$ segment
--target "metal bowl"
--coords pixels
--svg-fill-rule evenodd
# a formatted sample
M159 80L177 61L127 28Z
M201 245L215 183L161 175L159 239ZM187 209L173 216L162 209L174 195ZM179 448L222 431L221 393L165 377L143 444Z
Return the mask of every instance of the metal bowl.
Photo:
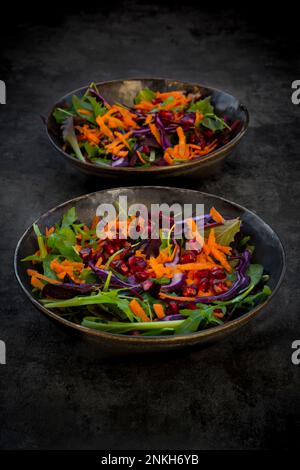
M144 78L140 79L118 80L97 83L98 91L110 102L119 102L126 105L132 106L134 97L145 86L157 91L165 92L175 90L183 90L194 93L200 92L203 97L211 96L211 101L215 108L216 112L219 116L227 116L231 122L239 120L240 124L227 143L207 155L180 165L144 168L126 167L115 168L102 166L80 161L63 150L63 143L60 127L56 122L53 116L53 112L56 107L69 107L74 94L81 96L86 92L88 86L80 88L69 93L57 101L53 106L46 121L47 133L51 142L65 160L82 172L108 178L118 178L122 177L131 178L160 178L182 176L197 177L204 177L214 173L220 168L223 161L236 147L246 132L249 122L249 115L245 106L241 104L239 100L233 96L220 90L198 84L155 78Z
M283 247L276 233L259 217L254 213L239 205L217 196L186 189L144 186L104 190L72 199L52 209L38 218L36 222L42 230L58 222L69 208L76 207L79 218L88 223L92 220L97 206L101 203L112 203L121 195L127 195L129 205L139 201L149 207L151 203L160 203L164 202L170 204L177 203L204 204L206 210L213 206L222 213L234 217L241 217L243 224L243 231L251 236L256 248L254 258L255 262L261 263L270 277L269 284L272 290L271 296L264 302L238 318L225 324L187 335L163 337L141 337L112 334L90 329L66 320L53 311L47 309L40 303L36 294L32 293L29 277L26 273L29 263L21 262L21 259L36 251L36 239L32 225L28 228L19 241L15 253L14 265L16 276L23 290L35 307L50 318L71 331L79 333L86 338L103 346L106 350L116 353L131 353L152 352L173 349L188 345L205 344L221 339L241 327L256 316L259 312L265 308L277 291L284 275L285 267L285 257ZM271 314L270 308L267 314Z

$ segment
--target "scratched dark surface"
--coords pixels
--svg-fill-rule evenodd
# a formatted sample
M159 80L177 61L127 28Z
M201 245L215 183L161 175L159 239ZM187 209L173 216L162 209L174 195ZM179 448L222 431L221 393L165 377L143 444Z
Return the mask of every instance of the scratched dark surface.
M299 285L299 150L300 106L291 104L291 82L299 77L299 40L287 37L280 28L266 29L263 24L231 11L201 11L188 6L172 8L117 2L115 10L92 11L41 16L38 23L21 14L14 26L1 34L2 46L0 76L7 83L7 104L0 107L1 190L1 269L0 338L7 344L7 365L0 365L0 449L285 449L297 445L299 433L299 368L291 363L291 342L300 338ZM91 81L151 75L204 83L224 89L239 97L249 108L251 119L250 129L234 157L228 160L222 173L192 186L231 199L255 211L277 231L285 246L287 254L287 273L279 293L263 314L234 336L205 350L191 349L166 355L110 358L57 328L32 307L21 291L14 277L12 261L14 248L23 231L40 213L70 198L109 186L107 182L90 178L68 167L48 143L39 115L44 113L57 98L67 92ZM190 181L181 179L174 186L191 187ZM126 186L126 181L121 180L114 185Z

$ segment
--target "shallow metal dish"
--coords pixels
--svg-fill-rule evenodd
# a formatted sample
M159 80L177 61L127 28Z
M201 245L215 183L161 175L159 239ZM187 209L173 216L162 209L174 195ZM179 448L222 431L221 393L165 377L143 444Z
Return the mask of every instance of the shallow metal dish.
M233 121L237 119L241 121L240 127L229 142L205 156L186 163L174 166L152 167L146 168L124 167L117 168L111 167L106 168L98 165L80 161L63 150L63 144L60 127L56 122L52 114L55 107L68 107L74 94L82 96L89 86L80 88L69 93L57 101L53 106L46 121L47 133L51 142L63 158L79 170L86 173L107 178L133 178L146 179L182 176L188 176L196 178L203 177L216 172L225 158L234 150L246 132L249 122L249 115L245 106L235 97L220 90L198 84L155 78L143 78L139 79L117 80L97 83L98 90L110 103L117 102L132 106L134 96L143 88L147 86L155 91L165 92L175 90L185 90L189 92L200 92L203 97L210 96L217 114L221 116L226 115Z
M76 331L87 338L98 343L114 353L131 352L144 352L166 350L194 344L202 344L221 339L242 326L256 316L270 301L278 289L283 277L285 266L285 257L283 247L276 233L259 217L254 213L239 205L217 196L186 189L145 186L104 190L72 199L52 209L38 218L36 222L42 230L58 222L69 208L75 206L79 217L88 223L92 220L97 206L101 203L112 203L121 195L127 195L129 204L140 202L149 206L152 203L204 203L206 210L213 206L222 213L227 215L241 218L243 222L243 229L245 233L251 235L253 242L256 246L254 260L262 264L270 276L269 284L272 290L272 294L266 301L240 317L223 325L187 335L164 337L141 337L112 334L86 328L66 320L53 311L47 309L39 303L38 298L31 290L30 281L26 271L30 264L21 262L21 259L36 251L36 238L32 226L28 228L19 241L16 249L14 263L16 276L23 290L35 307L59 324L64 326L71 331ZM270 308L267 313L271 314Z

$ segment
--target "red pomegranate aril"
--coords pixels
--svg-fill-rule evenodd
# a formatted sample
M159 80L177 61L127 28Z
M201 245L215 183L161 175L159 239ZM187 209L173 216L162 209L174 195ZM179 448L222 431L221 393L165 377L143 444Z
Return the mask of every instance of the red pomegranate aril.
M164 110L161 110L159 113L159 117L164 120L173 120L174 117L173 112Z
M213 289L216 295L217 294L221 294L227 291L228 289L227 285L223 282L214 282L213 285Z
M124 262L122 262L119 267L120 270L124 273L128 273L129 271L129 269L126 263Z
M107 242L105 245L105 251L110 255L112 255L115 251L114 247L113 246L110 242Z
M185 286L184 288L183 286L182 292L184 297L195 297L197 293L197 288L193 286Z
M156 98L152 100L152 104L155 104L153 105L160 103L161 102L160 98Z
M210 286L210 282L208 278L204 277L200 280L200 281L198 285L198 289L202 292L205 292L209 290Z
M217 267L213 267L215 268L212 268L211 273L214 279L216 279L221 280L226 278L226 275L223 269Z
M189 139L191 144L198 144L199 139L198 139L197 135L193 133L193 134L190 135L190 139Z
M141 151L146 154L149 154L150 153L150 149L148 145L143 145Z
M179 307L178 303L174 301L170 301L168 305L167 311L171 314L175 314L179 313Z
M146 261L143 259L135 256L131 256L128 260L128 264L132 273L140 272L140 271L144 270L147 265Z
M191 263L195 262L197 258L197 252L195 251L186 251L186 252L182 254L180 260L182 264Z
M207 279L211 277L211 271L208 269L202 269L204 270L199 270L195 272L195 278L199 280L203 279L203 278Z
M196 307L195 303L190 302L186 304L186 309L195 310L197 309L197 305Z
M134 274L137 281L142 282L146 281L148 279L149 275L146 271L143 271L139 272L135 272L135 274Z

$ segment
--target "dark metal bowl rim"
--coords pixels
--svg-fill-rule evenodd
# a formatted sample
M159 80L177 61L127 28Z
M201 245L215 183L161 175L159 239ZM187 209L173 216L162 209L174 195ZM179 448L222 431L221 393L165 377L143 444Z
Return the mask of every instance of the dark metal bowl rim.
M242 138L246 132L249 125L249 113L247 107L240 102L239 106L242 108L246 116L246 120L240 132L231 140L226 144L216 150L213 151L206 156L198 158L193 161L172 166L150 167L145 169L136 167L121 167L117 168L110 166L107 167L93 164L88 162L83 162L77 159L66 152L54 141L49 130L49 121L56 104L67 99L71 95L76 94L88 88L89 85L87 85L76 89L66 94L56 101L48 115L46 121L46 133L51 143L56 149L59 152L69 159L72 162L76 161L80 166L93 169L98 168L105 171L112 172L120 172L129 173L134 171L141 172L154 173L162 171L165 172L176 169L189 168L199 165L203 162L213 159L223 153L235 146ZM178 81L193 86L206 88L213 92L225 93L231 96L234 96L230 93L210 86L187 81L155 77L144 77L140 78L132 78L108 80L96 83L96 87L110 83L130 80L134 81L143 80L155 80Z
M82 199L88 198L99 193L106 193L108 189L93 192L73 198L58 205L39 216L25 231L19 240L16 247L14 255L14 269L15 275L23 291L33 304L40 310L48 316L67 326L84 333L99 337L108 338L112 338L121 342L140 343L144 341L149 343L153 342L158 343L180 343L183 341L189 342L189 339L201 338L202 337L210 338L231 330L238 325L242 325L255 316L268 304L278 291L284 277L286 268L286 257L283 245L278 235L274 229L260 218L257 214L241 205L233 202L225 198L209 193L182 188L159 186L152 186L133 186L113 188L109 188L110 191L126 189L137 190L142 188L149 189L162 189L192 192L199 196L206 196L216 198L251 214L258 218L262 223L270 228L278 240L282 256L283 267L278 281L270 296L262 303L253 309L236 319L228 322L228 323L185 335L167 336L136 337L99 331L76 324L65 319L46 308L39 302L32 295L23 284L18 272L18 252L23 240L32 228L33 224L38 222L40 219L72 202L76 202Z

